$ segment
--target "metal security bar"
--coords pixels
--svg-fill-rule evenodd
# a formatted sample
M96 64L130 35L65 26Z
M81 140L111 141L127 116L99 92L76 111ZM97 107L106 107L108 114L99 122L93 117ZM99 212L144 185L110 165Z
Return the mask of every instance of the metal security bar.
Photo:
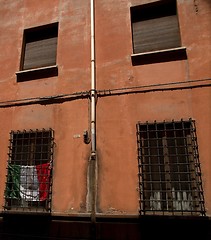
M141 214L161 214L184 215L205 215L205 210L200 166L196 134L195 122L191 119L188 121L177 121L157 123L156 121L153 123L138 123L137 126L138 162L139 172L140 196L140 210Z
M50 211L51 207L51 198L52 176L54 138L52 129L47 130L43 129L42 130L18 131L11 131L8 157L9 155L7 171L7 179L5 193L5 210L38 211Z

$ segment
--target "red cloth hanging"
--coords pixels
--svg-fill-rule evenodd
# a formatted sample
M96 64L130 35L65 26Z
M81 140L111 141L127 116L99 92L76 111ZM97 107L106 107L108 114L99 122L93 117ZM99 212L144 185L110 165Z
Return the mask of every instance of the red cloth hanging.
M39 197L40 201L43 201L47 199L48 197L50 185L50 179L51 167L50 163L45 163L47 164L36 165L37 173L39 184Z

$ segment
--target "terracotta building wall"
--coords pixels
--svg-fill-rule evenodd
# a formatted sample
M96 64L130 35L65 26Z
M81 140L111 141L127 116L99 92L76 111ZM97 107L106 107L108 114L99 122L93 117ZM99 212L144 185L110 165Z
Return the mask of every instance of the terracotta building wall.
M22 99L26 102L29 98L33 98L80 92L89 90L90 80L90 60L89 39L90 31L89 2L85 1L47 1L37 4L37 1L24 1L2 1L1 6L1 26L0 30L1 34L1 60L2 70L0 76L0 80L1 102ZM1 163L0 184L1 188L0 195L0 202L2 207L4 202L4 193L9 141L9 134L11 130L23 130L48 128L52 128L55 132L55 155L53 181L53 195L52 206L53 212L65 214L71 212L77 212L86 207L86 178L87 164L89 156L89 147L83 143L83 131L88 128L88 99L83 100L71 101L59 104L31 104L24 106L13 106L0 109L2 130L1 133ZM16 82L16 74L19 70L23 36L23 30L26 29L47 24L59 21L59 27L57 53L58 75L54 77L23 82Z
M210 124L211 112L211 91L209 87L168 91L164 88L171 88L173 83L179 83L175 87L181 88L192 85L209 84L210 81L188 82L192 80L201 80L210 78L211 71L210 54L210 12L211 4L207 1L197 1L197 6L191 1L177 1L182 45L186 47L187 59L179 61L175 61L133 66L131 62L132 46L130 16L129 7L151 1L104 1L96 2L96 10L97 79L97 87L101 90L119 89L119 92L124 92L124 88L129 88L135 86L146 86L142 90L150 90L146 93L102 97L98 99L97 108L97 122L99 165L99 211L117 214L138 213L138 177L136 135L136 125L138 121L146 122L163 121L167 121L194 118L196 122L200 158L203 177L203 183L207 212L210 213L210 201L211 193L209 189L210 175L210 158L211 154L209 145L211 138ZM156 84L167 84L156 88ZM162 91L156 91L159 87Z
M117 89L124 94L124 89L138 86L142 86L146 92L98 97L97 104L97 161L98 165L97 184L97 214L139 215L138 169L137 160L136 125L137 121L167 121L194 118L196 122L201 167L207 214L211 215L211 192L209 183L211 179L210 149L211 135L211 89L208 85L211 76L210 49L211 34L210 30L211 14L211 5L209 0L198 0L197 4L190 0L177 0L182 46L186 47L187 59L182 60L133 66L131 61L132 47L130 7L153 1L141 0L96 0L96 61L97 89L107 93L111 90ZM9 131L14 130L52 128L55 132L55 146L53 180L52 213L57 214L66 214L87 213L87 173L90 154L90 146L83 143L83 132L89 128L89 99L85 98L59 102L51 102L12 106L6 106L5 101L34 98L89 91L90 87L90 2L85 0L49 0L41 1L38 5L36 0L0 1L0 61L1 65L0 80L0 124L1 128L0 147L0 159L1 163L0 176L0 204L4 206L4 196L9 138ZM22 82L16 82L16 74L19 70L24 29L47 24L59 21L58 45L57 52L58 76L48 78ZM169 90L172 86L178 89Z

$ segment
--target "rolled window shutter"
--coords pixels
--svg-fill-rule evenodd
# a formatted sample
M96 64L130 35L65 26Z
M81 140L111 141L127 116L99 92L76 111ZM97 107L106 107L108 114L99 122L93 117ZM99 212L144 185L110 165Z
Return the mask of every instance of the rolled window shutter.
M43 39L35 41L27 42L26 42L24 59L23 70L48 66L55 65L56 63L56 57L57 41L57 37L53 37L49 38Z
M181 42L180 38L179 27L177 16L178 15L170 15L172 16L168 16L157 18L135 22L134 21L132 25L133 31L133 43L134 53L140 53L144 52L160 50L172 48L179 47L181 46Z

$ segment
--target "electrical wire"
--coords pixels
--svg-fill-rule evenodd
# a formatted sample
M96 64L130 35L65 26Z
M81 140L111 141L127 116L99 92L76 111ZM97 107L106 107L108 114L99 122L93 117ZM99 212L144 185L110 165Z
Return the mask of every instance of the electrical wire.
M204 79L191 80L176 82L162 83L158 84L154 84L138 86L121 88L111 89L102 90L98 90L98 97L101 96L106 95L110 95L115 92L118 92L123 93L123 92L127 93L131 91L131 92L135 90L139 90L148 89L148 91L156 91L158 88L159 87L164 87L166 88L160 88L158 89L161 90L169 90L165 87L171 86L174 86L184 84L199 83L207 81L211 81L211 78L206 78ZM189 85L188 88L192 88L196 87L196 85ZM205 84L203 85L201 83L200 87L202 86L210 86L207 84ZM135 91L134 93L136 93Z
M63 100L73 98L88 98L89 96L89 91L85 91L83 92L78 92L67 94L63 94L50 96L38 97L29 98L17 99L5 101L1 101L0 104L0 108L3 107L9 107L17 105L24 105L28 104L43 103L52 101L56 101Z
M162 91L182 89L187 89L203 87L207 87L211 86L211 78L206 78L202 79L192 80L165 83L155 84L144 85L128 87L120 88L109 89L99 90L96 91L97 95L97 97L104 97L114 95L133 94L150 92L157 91ZM10 107L31 104L43 104L54 103L58 102L59 103L76 99L90 98L90 91L85 91L83 92L78 92L66 94L62 94L49 96L39 97L27 98L10 100L6 101L1 101L0 104L0 108ZM197 85L196 86L197 83L201 83ZM209 83L204 83L204 82L208 82Z

